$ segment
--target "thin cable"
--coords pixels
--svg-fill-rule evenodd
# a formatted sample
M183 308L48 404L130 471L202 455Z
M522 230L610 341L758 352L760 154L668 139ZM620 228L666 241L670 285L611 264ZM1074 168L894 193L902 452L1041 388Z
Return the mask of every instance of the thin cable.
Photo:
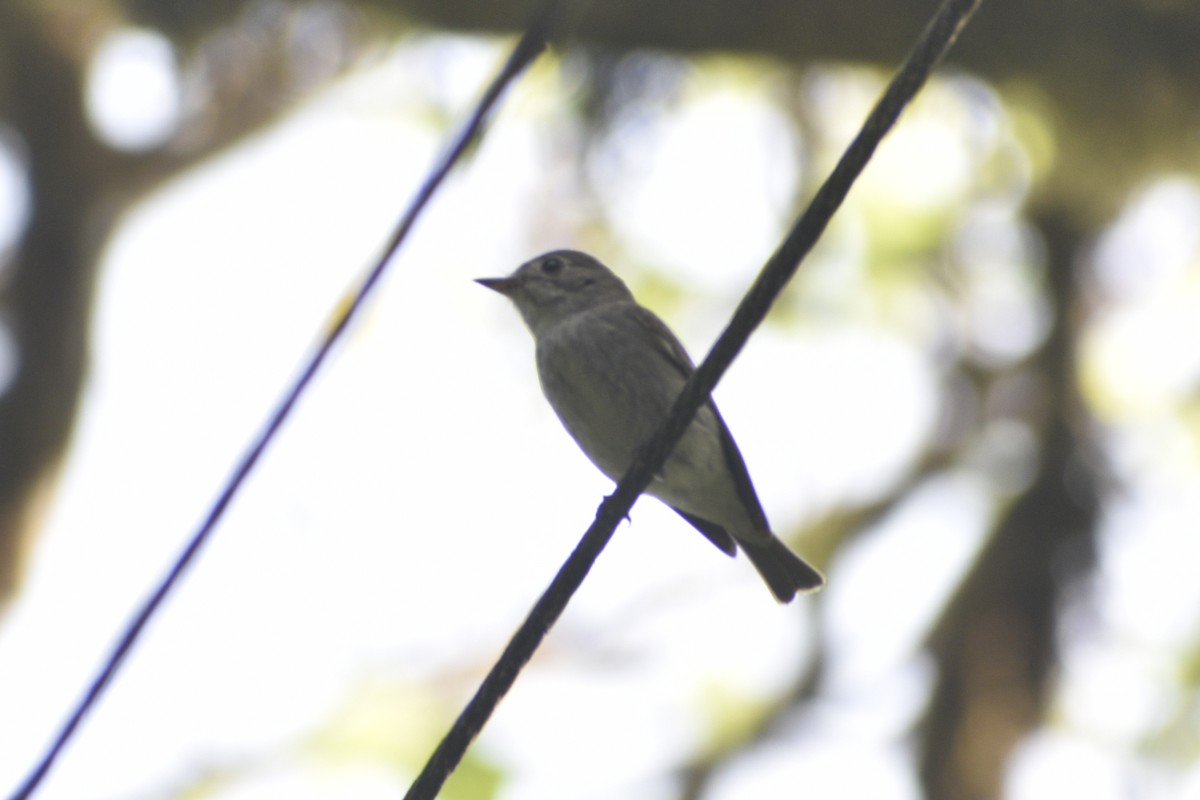
M699 408L810 251L887 132L951 46L982 0L944 0L838 164L760 273L717 342L685 386L662 427L643 448L612 494L601 503L594 521L510 641L504 651L405 795L405 800L433 800L449 776L580 585L619 524L675 446Z
M274 438L324 361L387 268L421 213L451 170L481 133L487 117L505 89L544 49L553 25L557 20L558 1L549 0L542 4L529 27L518 42L501 70L491 82L447 152L435 166L411 202L377 260L349 304L336 315L317 348L226 482L203 521L161 582L129 622L104 664L37 765L11 796L12 800L24 800L35 792L85 717L96 704L148 623L204 545L263 453Z

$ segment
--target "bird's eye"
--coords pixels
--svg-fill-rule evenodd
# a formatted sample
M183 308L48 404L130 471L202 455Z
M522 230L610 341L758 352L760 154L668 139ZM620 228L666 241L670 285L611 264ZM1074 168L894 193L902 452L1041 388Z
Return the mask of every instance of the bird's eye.
M541 265L541 270L546 274L555 274L559 272L563 269L564 264L562 260L556 257L551 257L543 261Z

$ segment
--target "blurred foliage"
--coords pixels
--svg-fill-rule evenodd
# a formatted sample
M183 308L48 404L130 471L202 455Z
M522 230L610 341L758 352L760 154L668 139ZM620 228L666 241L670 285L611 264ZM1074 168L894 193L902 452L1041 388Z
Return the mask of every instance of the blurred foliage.
M899 333L937 365L942 393L935 429L900 475L869 497L827 508L804 527L809 551L828 564L939 474L968 469L985 477L995 506L991 537L929 628L924 646L938 673L928 707L914 732L921 780L930 798L998 797L1013 748L1052 717L1067 600L1083 591L1095 568L1098 530L1114 472L1094 415L1112 397L1111 381L1075 382L1097 309L1095 282L1082 268L1097 232L1128 200L1130 192L1164 169L1193 170L1200 117L1200 4L1164 1L1076 0L1050 3L987 2L952 56L957 73L930 89L914 117L949 127L966 146L910 155L908 185L929 191L932 159L959 158L971 180L925 198L891 198L868 191L840 217L774 319L799 326L821 315L858 318ZM317 89L423 23L463 30L508 31L520 26L527 3L229 0L201 3L155 0L89 3L24 0L0 5L0 115L26 179L31 208L18 240L1 253L0 309L24 364L0 395L0 598L13 595L39 500L68 439L86 369L87 329L98 254L123 209L146 192L259 128ZM871 102L883 78L869 63L892 63L904 53L932 4L899 1L870 13L837 0L680 3L590 3L559 66L577 82L572 112L580 129L572 157L593 204L588 246L620 254L638 270L633 285L651 306L676 304L687 290L617 232L621 171L645 169L641 132L696 94L734 85L770 95L789 124L798 178L778 217L790 216L839 152L846 134L833 123ZM106 37L127 25L147 26L170 41L177 63L181 111L165 139L143 150L120 150L102 140L82 104L92 56ZM703 797L713 775L819 694L820 657L763 710L715 696L712 749L684 770L684 796ZM398 715L395 691L352 700L312 745L324 753L363 752L407 770L438 734L421 724L421 741L396 745ZM1150 758L1194 759L1195 646L1181 661L1179 708L1140 744ZM498 794L503 771L475 756L448 785L446 798L487 798ZM1170 397L1177 419L1196 437L1197 384ZM709 54L701 88L682 54ZM997 306L1012 314L982 326Z
M1189 133L1200 119L1200 91L1192 77L1200 71L1200 54L1193 44L1200 36L1200 6L1184 0L1067 0L1050 4L1029 0L984 4L951 55L952 61L1000 87L1012 103L1037 118L1037 126L1049 132L1055 155L1055 174L1038 189L1093 221L1111 212L1147 172L1192 167L1196 143ZM697 5L670 1L585 3L578 36L615 52L651 47L689 53L724 51L770 55L792 63L831 61L897 63L934 7L934 3L903 0L869 8L828 0L798 4L783 0L714 0ZM436 25L468 30L519 28L529 5L522 0L485 3L408 0L405 10Z

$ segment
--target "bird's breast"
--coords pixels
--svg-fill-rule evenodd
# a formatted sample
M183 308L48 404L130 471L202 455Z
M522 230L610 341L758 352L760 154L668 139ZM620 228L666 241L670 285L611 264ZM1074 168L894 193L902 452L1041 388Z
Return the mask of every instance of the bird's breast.
M539 339L537 349L538 374L544 394L568 431L593 462L612 479L618 479L628 466L637 447L651 435L664 418L670 402L664 390L664 376L654 374L654 365L639 353L637 344L600 320L589 324L566 322Z

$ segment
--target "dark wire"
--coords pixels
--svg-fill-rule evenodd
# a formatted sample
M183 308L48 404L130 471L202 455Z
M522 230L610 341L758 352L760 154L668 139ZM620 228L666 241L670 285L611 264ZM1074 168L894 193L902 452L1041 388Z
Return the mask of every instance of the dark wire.
M888 131L955 40L982 0L944 0L842 158L760 273L717 342L685 386L662 428L642 449L612 495L601 503L594 521L515 634L406 794L404 800L433 800L470 745L579 586L618 525L674 447L699 408L823 232L836 210Z
M543 50L557 17L559 1L549 0L541 4L530 26L518 42L501 70L492 81L443 157L438 161L403 215L380 255L349 304L340 312L264 427L227 480L203 521L166 575L127 625L102 667L37 765L11 796L12 800L24 800L36 791L84 718L96 704L148 623L200 551L249 474L280 429L315 374L381 277L427 204L446 177L481 133L487 117L505 89Z

